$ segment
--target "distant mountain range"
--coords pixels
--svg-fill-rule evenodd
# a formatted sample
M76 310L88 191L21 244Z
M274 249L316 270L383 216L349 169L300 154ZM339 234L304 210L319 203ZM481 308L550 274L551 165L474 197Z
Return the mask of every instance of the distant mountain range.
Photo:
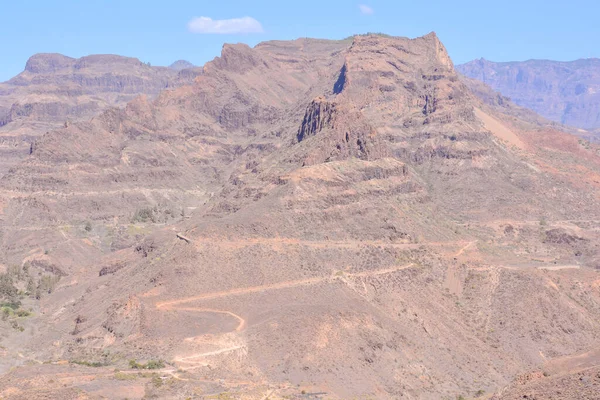
M455 67L459 72L468 77L481 81L519 105L530 109L551 120L583 129L590 130L600 130L600 59L582 59L570 62L564 62L544 60L532 60L520 62L494 62L483 59L479 59Z
M186 69L195 68L195 65L185 60L178 60L170 65L169 68L174 69L172 70L180 71Z
M179 86L190 81L189 76L185 73L183 79L179 72L185 69L194 68L193 64L181 60L174 63L169 67L153 67L135 58L113 55L92 55L76 59L59 54L36 54L27 61L24 71L8 81L0 84L0 128L18 120L30 119L48 123L57 122L63 123L65 119L75 119L91 117L108 106L124 104L140 94L155 95L164 89Z
M77 59L58 54L35 54L27 62L23 72L9 80L0 84L0 176L8 168L28 153L31 142L41 134L70 122L87 120L112 106L122 106L136 97L143 94L153 97L163 90L178 87L192 81L202 71L187 61L177 61L169 67L153 67L135 58L113 55L91 55Z

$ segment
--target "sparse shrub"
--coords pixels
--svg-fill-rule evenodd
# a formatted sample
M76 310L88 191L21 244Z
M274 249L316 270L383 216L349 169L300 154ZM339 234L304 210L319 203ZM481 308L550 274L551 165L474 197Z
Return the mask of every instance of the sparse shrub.
M20 309L16 311L17 318L18 317L22 318L31 316L31 312L30 312L26 310Z
M39 300L43 292L52 293L62 276L67 275L55 265L42 260L35 260L22 266L15 265L9 267L5 273L0 274L0 299L4 299L5 303L0 303L0 307L6 306L10 303L15 305L14 307L10 306L15 311L20 305L17 299L23 296L31 296ZM31 270L31 266L44 270L45 273L36 280ZM26 290L18 290L17 285L25 284Z
M160 369L165 367L165 365L163 361L161 360L151 360L145 365L145 369L149 369L151 370L156 369Z
M159 388L163 385L163 381L158 375L154 375L152 379L152 384L155 386L153 387Z
M481 389L479 390L475 393L475 397L480 398L478 397L482 397L485 393L485 391Z
M128 374L121 372L115 372L114 377L117 380L125 381L128 380L134 380L138 378L136 376L132 374Z
M86 361L74 360L76 361L71 361L72 364L75 364L90 367L102 367L106 365L104 363L96 361Z
M29 295L31 295L35 292L36 286L33 277L29 276L28 280L27 281L26 293Z
M154 214L154 210L151 208L141 208L143 209L138 209L135 213L132 219L133 222L156 222L156 219Z
M14 319L13 321L10 322L12 328L21 332L23 332L25 328L17 323Z
M145 364L139 363L134 359L133 359L128 362L131 369L146 369L151 370L160 369L165 367L165 363L161 360L150 360Z
M156 249L156 247L153 241L152 240L148 240L141 243L135 247L135 251L138 253L143 254L141 255L145 258L146 257Z

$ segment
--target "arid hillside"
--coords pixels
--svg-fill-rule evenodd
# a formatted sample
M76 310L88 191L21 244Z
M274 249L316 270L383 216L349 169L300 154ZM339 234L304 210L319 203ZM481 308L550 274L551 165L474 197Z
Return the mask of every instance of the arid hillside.
M191 84L162 92L155 98L137 97L122 109L112 108L87 121L70 124L36 139L29 156L0 179L2 293L6 317L1 323L0 396L8 398L133 398L346 399L350 398L429 399L483 398L522 393L514 388L526 374L540 374L553 384L573 372L573 360L583 353L591 369L600 366L600 148L568 133L508 101L484 101L460 79L443 44L434 33L414 39L368 34L341 41L306 39L264 42L253 48L241 44L227 45Z

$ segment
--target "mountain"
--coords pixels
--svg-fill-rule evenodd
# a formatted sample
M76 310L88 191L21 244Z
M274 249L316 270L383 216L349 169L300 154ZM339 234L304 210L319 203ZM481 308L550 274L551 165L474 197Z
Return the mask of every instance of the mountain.
M521 106L528 108L553 121L587 130L595 130L600 128L600 60L592 58L566 62L543 60L532 60L521 62L493 62L483 59L476 60L457 66L457 70L468 77L476 79L483 82Z
M190 63L189 61L183 60L178 60L170 65L169 68L170 68L177 71L182 71L180 70L195 68L194 64Z
M151 67L137 59L113 55L92 55L76 59L59 54L36 54L27 61L24 71L8 81L0 84L0 153L2 157L0 164L0 175L16 162L28 154L30 145L35 138L49 130L55 129L67 123L87 120L109 107L122 106L137 96L143 94L153 97L163 90L180 86L193 80L194 74L182 73L163 67Z
M439 38L433 33L414 39L362 34L342 41L308 39L264 42L252 48L242 44L225 45L220 56L208 63L192 83L159 93L155 98L137 97L121 109L111 108L88 121L70 124L36 139L29 156L0 179L0 261L5 271L0 280L6 318L1 324L0 396L27 399L77 396L185 398L217 396L223 398L408 398L430 399L486 396L519 382L521 376L542 371L560 376L582 360L596 366L600 321L600 147L586 142L503 98L485 102L462 81Z

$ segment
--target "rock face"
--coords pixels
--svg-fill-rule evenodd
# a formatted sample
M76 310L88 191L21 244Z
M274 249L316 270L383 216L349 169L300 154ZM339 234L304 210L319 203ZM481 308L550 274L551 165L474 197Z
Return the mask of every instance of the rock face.
M562 62L542 60L533 60L522 62L493 62L483 59L479 59L457 66L458 71L467 76L483 82L521 106L528 108L549 119L560 123L585 129L592 130L600 128L600 59L585 59L569 62Z
M300 142L303 140L315 135L324 129L334 127L335 114L336 114L334 103L327 102L324 98L320 97L310 103L307 109L300 128L297 134L297 141Z
M177 73L166 68L149 66L136 59L113 55L94 55L76 59L57 54L36 54L29 59L23 73L0 85L0 103L9 111L4 119L3 125L26 119L48 122L63 123L65 119L77 120L89 118L108 106L113 105L125 104L139 94L156 95L162 90L177 85Z
M156 366L161 359L168 363L159 376L174 376L163 383L136 374L147 397L224 393L224 397L299 398L322 392L328 398L467 398L497 391L528 371L543 368L546 362L593 348L600 336L600 271L596 270L600 236L600 150L513 105L508 99L491 96L484 103L460 78L440 40L433 33L417 39L364 35L341 41L307 39L265 42L251 48L242 44L224 46L221 56L206 64L191 84L132 100L122 109L110 108L88 121L67 124L36 139L26 158L0 179L0 262L10 272L0 280L7 293L35 311L29 320L9 313L0 327L6 350L0 361L8 374L0 378L0 395L16 393L28 399L50 390L115 393L131 371L130 359ZM67 372L58 383L32 375L66 373L59 359L99 366L93 383L77 381L91 373ZM25 358L45 361L15 368ZM60 68L59 60L39 68Z
M24 149L30 146L32 139L50 130L62 126L66 122L83 121L90 118L111 106L122 106L137 96L143 94L153 97L163 90L180 86L185 83L190 83L198 74L191 70L180 71L162 67L151 67L136 59L114 55L93 55L76 59L59 54L36 54L27 61L24 72L6 82L0 84L0 137L7 141L19 143L17 150L0 144L0 151L9 155L0 162L0 176L21 157Z
M35 74L51 74L68 68L74 65L75 59L59 54L36 54L28 60L25 67L25 71Z

